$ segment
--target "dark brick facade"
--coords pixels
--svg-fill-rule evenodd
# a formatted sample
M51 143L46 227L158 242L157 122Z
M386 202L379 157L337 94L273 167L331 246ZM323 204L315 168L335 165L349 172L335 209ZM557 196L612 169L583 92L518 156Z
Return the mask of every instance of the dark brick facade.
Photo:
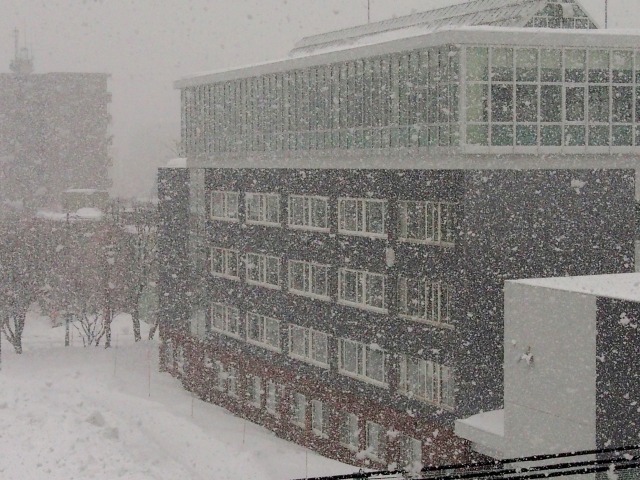
M326 403L332 412L342 409L359 415L362 422L369 420L422 441L424 463L442 464L469 460L474 457L467 443L453 436L453 420L502 406L503 281L509 279L633 271L634 206L633 173L625 170L354 170L247 169L213 168L205 171L205 194L215 190L240 191L239 222L206 220L205 245L282 256L280 291L247 284L242 267L238 282L200 272L187 272L189 199L187 170L162 170L160 175L161 207L161 315L165 326L164 341L172 346L166 368L183 378L185 387L241 416L266 426L281 436L348 463L371 466L376 464L340 445L334 433L323 439L291 423L288 399L294 391ZM281 354L212 331L204 340L190 335L186 327L191 308L205 308L212 300L236 306L243 316L248 310L280 319ZM455 246L411 243L398 240L398 200L436 200L456 203L457 222ZM397 275L443 280L453 287L453 328L412 321L397 315ZM398 391L399 353L453 366L456 385L454 410L409 398ZM340 374L337 366L338 336L379 346L389 353L387 389ZM386 237L382 238L338 234L337 201L340 196L387 199ZM386 275L386 314L337 304L339 267L350 267ZM287 259L316 261L330 264L330 302L288 293ZM330 369L325 369L288 357L288 323L330 332ZM329 233L294 230L287 227L288 194L320 195L329 197ZM243 394L243 377L252 374L283 384L284 395L279 418L249 405ZM248 191L281 194L280 227L244 224L244 193ZM239 373L239 397L234 399L216 390L213 371L207 366L213 360L235 365ZM387 445L386 463L396 462L398 445L392 434ZM204 278L203 294L190 297L190 279ZM175 364L175 350L181 346L186 350L184 371ZM361 422L360 448L364 449L364 429ZM388 262L388 251L394 252L395 262ZM330 429L337 429L336 418L332 417Z

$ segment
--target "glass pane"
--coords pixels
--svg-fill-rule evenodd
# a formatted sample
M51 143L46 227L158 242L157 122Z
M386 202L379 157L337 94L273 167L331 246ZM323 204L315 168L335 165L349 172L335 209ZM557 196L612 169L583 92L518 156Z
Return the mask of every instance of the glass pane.
M629 51L614 51L611 58L612 68L613 83L633 83L633 52Z
M594 83L605 83L609 82L609 51L603 50L593 50L589 52L589 82Z
M279 330L279 323L276 319L266 318L266 343L274 347L279 348L280 339Z
M367 219L366 231L373 233L384 234L384 226L385 206L385 202L371 201L366 201L366 221Z
M488 84L470 84L467 89L467 120L471 122L488 122Z
M292 326L290 330L290 353L299 356L304 357L306 349L305 346L305 329L297 326Z
M496 84L491 86L492 120L494 122L513 122L513 85Z
M289 267L289 280L290 288L295 290L304 291L304 264L300 262L290 262Z
M612 146L631 146L633 141L632 130L632 126L615 126L614 124L612 135Z
M280 200L278 196L273 196L269 195L271 196L266 196L266 216L265 221L272 223L279 223L279 202Z
M585 146L585 127L580 125L581 126L567 126L565 129L565 146Z
M467 125L467 136L466 143L469 145L479 145L484 146L488 145L488 125Z
M609 126L607 125L605 126L600 125L596 126L590 126L589 131L589 146L609 146L609 139L610 141L609 132Z
M609 87L601 86L593 87L595 86L589 86L589 122L600 122L609 123Z
M537 81L538 77L538 49L518 49L516 52L516 81Z
M540 73L542 82L562 82L562 51L555 49L550 50L546 49L542 49L540 53L541 72Z
M349 341L343 340L342 343L342 368L347 371L353 373L358 373L358 344Z
M367 349L367 370L366 375L368 377L381 382L385 382L384 361L385 356L383 351L379 350Z
M371 274L367 274L367 281L366 290L367 298L366 303L371 306L379 308L383 308L385 304L384 293L384 276L380 275Z
M311 206L311 226L317 228L327 228L327 203L326 199L313 198L310 200Z
M404 202L403 220L404 224L403 233L407 238L425 240L425 206L424 202Z
M328 336L324 333L312 331L312 356L313 360L323 363L328 363Z
M562 93L561 86L549 85L541 85L540 108L540 122L560 122L562 118Z
M488 81L488 48L484 47L468 47L466 52L467 64L467 79L473 81Z
M516 90L516 122L536 122L538 113L538 87L535 85L517 85Z
M533 125L516 125L516 145L523 146L533 146L537 145L537 126Z
M357 200L345 199L340 200L341 210L340 212L341 216L340 221L341 219L341 229L349 231L357 231L358 221L358 206L359 202Z
M584 121L585 95L585 87L568 87L566 90L566 121Z
M247 194L246 199L247 221L261 221L261 195L255 195Z
M327 267L315 265L311 266L312 274L312 288L311 293L324 296L328 294L327 287Z
M353 302L357 302L358 298L358 276L356 272L350 271L343 271L341 275L341 293L342 299L348 301Z
M633 120L633 92L632 87L619 87L613 87L612 104L612 121L615 123L631 123Z
M492 145L497 146L513 146L513 127L510 125L492 125Z
M570 49L565 51L565 61L566 65L565 70L565 78L567 82L585 82L586 52L587 51Z
M513 81L513 49L509 48L492 48L492 81Z

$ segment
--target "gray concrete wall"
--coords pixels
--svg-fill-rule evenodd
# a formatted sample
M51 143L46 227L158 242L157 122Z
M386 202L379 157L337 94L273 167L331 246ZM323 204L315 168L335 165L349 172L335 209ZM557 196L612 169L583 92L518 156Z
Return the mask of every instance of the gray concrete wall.
M505 456L509 457L595 448L596 428L596 297L510 282L505 283L505 352L504 356L505 388Z

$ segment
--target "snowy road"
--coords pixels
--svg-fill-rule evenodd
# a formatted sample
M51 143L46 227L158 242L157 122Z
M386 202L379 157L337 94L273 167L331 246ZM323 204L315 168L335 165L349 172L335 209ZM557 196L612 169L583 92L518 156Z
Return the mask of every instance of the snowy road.
M113 335L119 346L110 350L82 348L79 344L65 349L63 345L64 333L61 328L51 329L45 319L31 318L25 331L25 354L16 356L7 343L3 342L3 363L0 375L0 476L3 480L60 479L232 479L281 479L352 472L357 469L315 455L295 445L276 438L268 431L230 415L222 409L195 399L167 374L159 373L157 367L157 344L152 341L134 345L126 318L116 323Z

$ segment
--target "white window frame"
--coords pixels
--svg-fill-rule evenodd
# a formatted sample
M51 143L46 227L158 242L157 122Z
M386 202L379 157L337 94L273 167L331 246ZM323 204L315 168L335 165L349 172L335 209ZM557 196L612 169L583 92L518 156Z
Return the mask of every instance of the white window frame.
M248 403L253 406L257 408L261 408L262 396L262 377L255 375L249 375L248 378L247 389Z
M235 280L239 280L240 262L240 255L238 250L215 247L211 247L209 256L210 264L210 273L215 276L227 278ZM221 271L214 270L214 255L218 255L222 257L222 267ZM232 259L235 255L235 266L236 264L235 272L231 269L232 263Z
M360 448L360 437L359 419L356 414L350 412L340 411L340 423L339 440L341 445L353 451L358 451Z
M208 332L207 328L206 315L206 310L197 309L192 312L190 319L190 333L194 336L199 338L203 338L207 336Z
M288 260L288 283L289 291L296 294L324 300L330 300L329 290L330 280L329 275L330 265L323 264L312 262L293 260ZM294 277L293 270L297 268L302 268L303 284L300 286L294 285ZM321 274L321 270L324 270L324 293L317 293L317 275Z
M292 229L299 229L325 232L329 232L328 210L329 212L328 204L329 200L328 197L299 195L290 195L288 201L288 227ZM324 203L324 220L321 225L317 225L314 209L317 205ZM294 208L298 208L298 204L302 208L302 212L294 212ZM301 218L303 223L295 223L296 218Z
M249 253L246 256L246 280L248 284L257 285L268 288L276 289L280 289L280 257L277 257L263 254ZM270 276L268 269L272 267L274 264L277 265L277 284L267 282L267 280ZM253 268L257 269L258 280L252 279L251 275Z
M245 216L247 224L253 224L275 226L280 226L280 195L278 194L257 192L247 192L245 195ZM252 204L253 200L257 200L257 211L254 216ZM270 209L274 207L274 201L275 203L275 208L276 218L272 220Z
M224 364L220 361L217 360L213 362L215 373L216 383L214 386L215 389L219 391L224 392L226 388L228 376L227 372L226 372Z
M279 417L278 409L280 397L280 389L278 384L272 380L268 380L266 388L266 395L265 408L268 413L274 416Z
M294 391L292 398L291 423L298 426L303 429L306 429L306 419L307 401L307 397L303 394Z
M409 435L401 434L399 444L399 467L413 472L419 472L423 467L423 462L422 441L419 440Z
M387 201L383 199L340 197L338 200L338 230L339 234L366 236L378 238L387 238L386 224L387 220ZM372 231L369 227L370 215L370 209L372 205L382 205L382 232ZM355 202L356 219L354 227L348 225L347 218L345 218L345 209L350 202Z
M456 210L457 204L453 202L431 201L414 201L404 200L399 202L399 207L400 227L399 240L412 243L433 244L443 246L455 246ZM419 204L424 210L424 215L420 223L423 234L421 238L410 237L408 230L408 210L409 204Z
M339 268L338 303L363 309L370 310L382 313L387 313L385 285L386 275L366 271L344 268ZM372 304L370 285L374 279L382 280L382 307ZM352 299L346 298L346 290L349 286L348 283L349 277L355 276L356 283L355 287L356 298Z
M365 450L366 455L371 458L382 462L386 456L386 432L382 425L372 421L366 421Z
M450 286L441 282L418 278L398 277L398 311L400 316L414 320L446 327L453 328L451 312L451 290ZM412 315L410 308L410 304L420 303L420 298L410 298L410 291L408 282L418 282L418 292L424 297L424 305L421 305L422 314L418 315Z
M455 382L451 367L445 366L432 361L412 357L405 355L401 355L400 364L400 379L398 390L403 395L423 402L441 406L452 411L455 407ZM410 378L410 376L415 377L416 373L419 378Z
M219 303L211 303L210 316L211 320L210 325L211 331L223 334L235 338L240 338L241 324L240 312L238 308ZM214 319L216 309L221 310L223 317L223 328L216 326Z
M321 401L313 399L311 402L311 429L314 434L323 438L328 438L330 414L326 404Z
M214 220L219 220L231 222L239 222L238 212L239 198L239 193L234 191L215 190L211 192L210 201L210 218ZM215 215L213 211L217 210L214 207L217 201L221 204L221 215Z
M227 394L235 399L239 396L238 391L238 370L236 366L230 365L226 371L227 381Z
M264 348L278 352L282 352L280 344L281 342L280 330L280 320L260 314L249 312L246 316L246 338L247 342ZM254 338L250 337L251 327L250 322L256 321L258 325L258 338ZM274 328L277 334L277 341L275 345L270 339L269 331L274 331Z
M328 334L314 329L293 324L289 324L289 355L293 358L307 362L326 369L329 368L329 339L332 337ZM327 360L318 359L316 355L316 346L320 337L324 337L324 358ZM298 348L299 346L294 345L294 339L297 335L296 332L302 336L302 340L304 344L302 349Z
M388 387L387 364L387 353L376 346L369 345L345 338L339 338L338 345L338 372L343 375L347 376L382 387ZM371 376L371 369L370 364L372 363L371 356L382 354L382 368L383 380ZM346 359L347 351L356 349L356 358L352 361ZM354 363L355 360L355 371L347 368L349 363Z

